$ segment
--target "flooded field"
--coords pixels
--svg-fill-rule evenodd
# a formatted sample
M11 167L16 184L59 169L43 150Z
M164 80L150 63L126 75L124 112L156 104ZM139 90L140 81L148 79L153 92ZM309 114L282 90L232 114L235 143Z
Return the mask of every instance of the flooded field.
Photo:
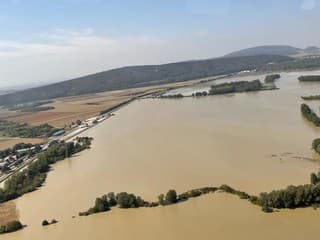
M308 183L310 173L319 169L319 158L311 149L311 143L313 139L320 136L320 131L304 120L300 113L301 95L319 94L319 83L299 83L297 78L302 73L283 73L281 79L276 83L280 90L196 98L174 99L145 99L137 101L119 110L114 117L84 133L94 138L92 148L70 159L57 163L49 174L44 187L15 201L21 221L29 226L22 231L2 236L1 239L53 239L156 239L235 239L259 239L284 238L297 239L316 237L318 233L319 212L310 208L266 214L255 206L234 196L219 193L202 197L174 206L145 209L124 210L116 209L109 212L87 217L77 217L78 213L93 205L95 198L111 191L118 192L123 191L132 192L141 196L148 200L155 200L159 194L171 189L175 189L180 192L199 187L227 184L252 194L284 187L290 184L299 184ZM199 89L208 89L212 83L205 84L178 90L184 94L189 94ZM41 226L42 219L57 219L60 223L45 228ZM319 101L313 101L310 105L319 113ZM263 79L263 76L237 78L243 80Z

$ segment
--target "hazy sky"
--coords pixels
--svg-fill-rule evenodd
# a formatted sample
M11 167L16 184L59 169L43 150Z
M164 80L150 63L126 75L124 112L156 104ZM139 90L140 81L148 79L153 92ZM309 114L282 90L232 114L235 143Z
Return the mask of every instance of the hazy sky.
M231 51L258 45L283 44L304 47L311 45L320 45L320 32L319 28L320 16L320 0L162 0L0 0L0 89L17 85L40 84L55 81L60 81L86 74L126 65L147 64L154 64L193 59L209 58L223 55Z

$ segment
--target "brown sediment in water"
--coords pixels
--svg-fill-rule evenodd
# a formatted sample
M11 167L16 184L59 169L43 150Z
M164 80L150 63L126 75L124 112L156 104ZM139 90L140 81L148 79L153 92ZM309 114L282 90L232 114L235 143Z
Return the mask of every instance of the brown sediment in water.
M294 74L282 74L282 79L279 83L280 91L238 94L232 97L220 96L197 99L188 98L178 101L151 99L137 101L119 110L115 116L85 133L95 139L91 149L73 158L65 160L54 165L54 171L50 172L44 187L15 201L19 210L22 222L28 224L27 228L20 232L4 236L5 240L34 239L32 240L53 239L102 239L109 238L117 240L129 239L235 239L272 239L285 238L296 239L315 238L318 234L319 211L310 209L285 210L269 215L262 212L260 208L233 196L221 193L200 197L177 205L152 209L132 209L128 210L116 209L110 212L94 215L87 218L71 217L92 205L96 197L112 191L118 192L125 191L136 193L149 200L154 200L158 193L173 189L182 192L203 186L218 186L226 184L254 195L274 189L281 189L291 184L296 185L309 182L309 175L319 167L318 161L305 161L289 157L290 161L279 162L279 159L269 157L275 153L294 152L296 156L314 158L314 154L310 147L311 141L319 135L320 130L306 124L300 114L300 96L315 89L312 84L300 86ZM42 219L59 219L61 223L44 230L40 225Z

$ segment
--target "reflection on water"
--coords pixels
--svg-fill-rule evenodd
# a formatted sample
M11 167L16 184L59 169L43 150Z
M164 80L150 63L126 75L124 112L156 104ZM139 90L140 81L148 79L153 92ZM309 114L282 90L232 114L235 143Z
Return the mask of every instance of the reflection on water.
M116 116L85 133L95 138L91 150L83 152L79 156L57 163L49 174L44 187L15 201L19 210L22 222L28 224L28 228L22 231L4 236L3 239L104 239L108 237L112 239L200 239L210 239L214 236L221 239L247 238L251 236L261 239L290 235L293 240L301 238L300 226L303 225L309 237L317 235L316 221L317 211L306 209L266 215L258 208L234 197L223 194L209 195L174 206L151 209L123 210L116 209L110 212L82 218L71 218L93 204L94 198L110 191L118 192L123 191L133 192L149 200L155 200L158 194L173 188L179 192L199 187L227 184L253 194L292 184L301 184L309 182L309 173L318 169L318 161L310 147L311 141L319 135L319 130L306 123L300 113L301 95L317 94L315 84L300 84L297 79L300 74L286 73L277 83L281 90L238 94L231 96L211 96L200 98L188 98L177 101L166 99L150 99L137 101L119 110ZM40 226L42 219L59 219L59 224L45 228ZM209 87L211 83L205 83L201 88ZM258 77L249 77L244 79L252 80ZM317 107L317 102L313 102L313 106Z

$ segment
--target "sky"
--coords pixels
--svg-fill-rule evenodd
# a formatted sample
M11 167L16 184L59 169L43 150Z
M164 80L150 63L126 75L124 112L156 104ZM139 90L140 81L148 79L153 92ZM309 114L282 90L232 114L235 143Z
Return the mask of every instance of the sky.
M92 73L129 65L157 64L196 59L201 59L217 57L239 49L261 45L290 45L303 48L309 46L320 46L320 31L317 25L320 21L320 0L180 0L20 0L0 0L0 89L40 85L64 80Z

